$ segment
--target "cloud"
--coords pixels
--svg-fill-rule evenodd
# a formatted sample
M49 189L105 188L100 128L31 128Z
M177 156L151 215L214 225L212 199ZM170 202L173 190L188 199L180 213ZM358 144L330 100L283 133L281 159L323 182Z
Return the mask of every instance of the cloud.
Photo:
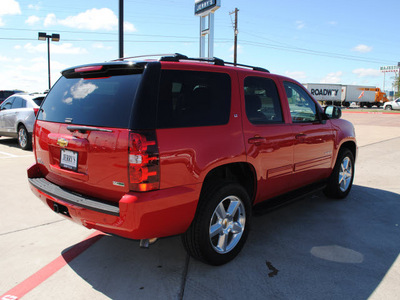
M1 0L2 3L1 4L0 16L3 15L12 15L21 14L21 12L20 7L18 2L14 0Z
M51 53L58 54L87 54L88 52L85 48L77 47L72 47L74 46L70 43L62 43L60 44L56 43L52 43L51 46ZM47 53L47 47L46 43L42 43L35 45L35 46L30 43L27 43L23 48L30 53Z
M306 79L307 77L305 72L301 71L286 71L285 74L285 76L296 79L298 81L302 81Z
M19 58L11 58L4 56L0 55L0 62L15 62L17 63L21 61L21 59Z
M12 15L21 14L21 12L20 7L18 2L14 0L1 0L0 17L0 26L4 26L5 24L1 16L8 15Z
M326 75L328 76L326 76L320 80L320 83L328 83L337 84L341 83L342 80L341 77L343 74L343 72L339 71L337 72L333 72Z
M40 10L40 5L39 4L33 5L34 4L29 4L28 7L30 9L36 10Z
M58 24L57 23L56 15L52 13L47 15L44 21L44 25L45 27L50 26Z
M381 72L379 70L370 68L371 69L367 69L361 68L360 69L356 69L351 72L359 77L379 77L381 76Z
M237 52L239 53L243 53L243 48L239 43L237 46ZM234 46L231 46L229 50L230 52L234 52Z
M70 16L62 20L57 20L57 23L68 27L89 30L114 30L118 28L118 18L111 9L107 8L103 8L99 9L93 8L74 16ZM133 24L128 22L124 22L124 29L128 32L132 32L137 31Z
M363 53L371 52L373 47L362 44L359 44L361 45L358 45L351 50L353 51Z
M24 22L27 24L31 26L34 25L40 21L40 18L36 16L32 15L34 16L27 17L29 18Z
M97 43L92 44L92 47L96 49L102 49L109 50L113 48L114 47L108 46L106 46L102 43L99 42Z
M329 21L328 24L332 26L335 26L339 23L336 21Z
M125 21L124 24L124 31L127 32L133 32L137 31L133 24Z
M296 25L296 29L301 30L301 29L305 28L305 22L303 21L296 21L295 24Z

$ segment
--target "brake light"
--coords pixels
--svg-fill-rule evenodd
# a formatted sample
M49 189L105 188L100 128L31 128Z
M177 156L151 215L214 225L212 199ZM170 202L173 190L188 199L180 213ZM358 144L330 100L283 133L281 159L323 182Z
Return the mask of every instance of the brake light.
M74 71L77 73L80 72L85 72L98 71L102 69L103 67L102 65L98 65L96 66L89 66L76 68Z
M160 176L159 155L155 131L141 131L139 132L130 132L129 137L129 155L128 159L129 171L129 186L130 190L143 192L152 190L159 189L160 185Z
M33 110L36 117L39 111L39 108L33 108Z

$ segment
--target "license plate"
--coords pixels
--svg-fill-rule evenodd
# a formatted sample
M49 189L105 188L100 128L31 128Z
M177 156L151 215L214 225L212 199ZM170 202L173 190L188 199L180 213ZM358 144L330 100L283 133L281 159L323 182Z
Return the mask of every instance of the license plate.
M60 166L60 167L70 169L76 171L77 171L78 167L78 152L68 150L64 149L61 149Z

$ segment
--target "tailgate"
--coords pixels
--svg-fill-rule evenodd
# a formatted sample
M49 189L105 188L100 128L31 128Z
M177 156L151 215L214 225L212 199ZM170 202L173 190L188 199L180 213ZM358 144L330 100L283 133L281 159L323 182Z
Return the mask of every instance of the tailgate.
M35 147L37 162L45 166L48 172L45 178L51 182L75 192L105 200L112 201L117 201L129 190L127 166L128 164L128 146L129 130L116 128L103 128L76 126L41 121L37 121L35 133Z
M45 99L38 113L34 135L35 148L37 163L45 167L45 178L52 183L76 193L109 201L118 201L123 195L129 191L128 172L128 155L129 131L136 94L138 88L141 82L143 68L128 64L112 64L82 67L64 71L62 76L53 87Z

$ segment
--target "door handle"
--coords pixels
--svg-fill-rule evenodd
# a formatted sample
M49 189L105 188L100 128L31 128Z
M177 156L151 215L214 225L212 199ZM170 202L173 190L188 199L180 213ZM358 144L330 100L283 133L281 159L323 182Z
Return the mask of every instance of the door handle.
M254 138L249 138L248 141L249 144L259 145L267 143L266 142L266 138L260 137L252 137Z

